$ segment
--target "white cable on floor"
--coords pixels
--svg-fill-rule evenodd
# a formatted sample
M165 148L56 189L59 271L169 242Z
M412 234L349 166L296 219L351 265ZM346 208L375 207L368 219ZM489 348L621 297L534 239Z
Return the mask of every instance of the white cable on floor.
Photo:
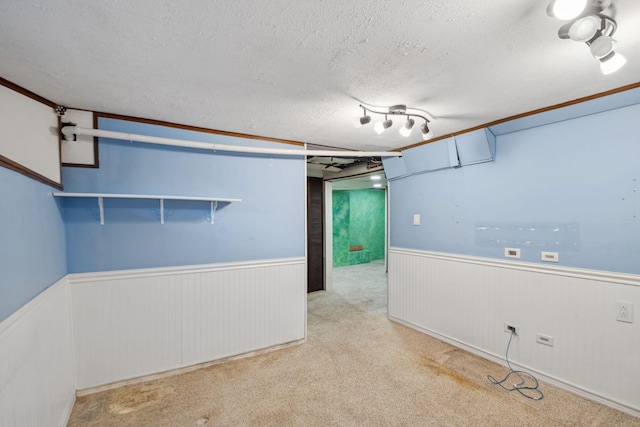
M494 384L496 384L508 391L517 391L524 396L533 400L540 400L544 397L543 393L539 389L539 383L535 376L525 371L519 370L514 370L511 366L508 358L508 354L511 342L515 332L512 329L506 350L505 358L510 371L500 382L490 375L486 377ZM512 387L503 385L512 375L517 377L521 382L514 383ZM526 377L530 377L536 385L534 386L526 386ZM533 394L533 395L526 394L528 393Z

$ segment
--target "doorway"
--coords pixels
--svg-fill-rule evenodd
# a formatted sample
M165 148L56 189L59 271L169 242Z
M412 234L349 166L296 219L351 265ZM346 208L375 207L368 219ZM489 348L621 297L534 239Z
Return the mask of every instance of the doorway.
M325 236L324 223L324 183L322 178L307 177L307 292L309 293L325 289L324 234Z
M388 228L388 199L387 182L383 170L379 170L353 177L329 181L325 181L325 272L326 290L332 289L333 269L373 262L384 264L384 272L387 264Z

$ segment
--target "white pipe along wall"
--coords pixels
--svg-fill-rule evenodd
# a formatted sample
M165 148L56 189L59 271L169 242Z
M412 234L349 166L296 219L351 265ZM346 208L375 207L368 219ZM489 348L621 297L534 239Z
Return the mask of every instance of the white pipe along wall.
M248 153L305 156L364 157L398 157L402 156L402 152L392 152L386 151L374 152L339 150L308 150L268 148L241 146L236 146L198 141L193 141L170 138L158 137L125 133L105 130L84 128L72 125L62 126L61 131L65 138L70 138L74 135L83 135L147 143L165 145L220 151L243 152Z

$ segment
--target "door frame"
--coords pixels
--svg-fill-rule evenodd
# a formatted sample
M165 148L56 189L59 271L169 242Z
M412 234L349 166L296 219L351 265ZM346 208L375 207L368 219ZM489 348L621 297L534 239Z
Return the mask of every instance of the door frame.
M332 181L324 181L324 265L325 271L324 278L326 291L333 289L333 241L332 237L333 233L333 217L332 196L333 186ZM390 184L388 180L385 189L385 240L384 244L385 250L385 271L388 271L388 250L390 238Z

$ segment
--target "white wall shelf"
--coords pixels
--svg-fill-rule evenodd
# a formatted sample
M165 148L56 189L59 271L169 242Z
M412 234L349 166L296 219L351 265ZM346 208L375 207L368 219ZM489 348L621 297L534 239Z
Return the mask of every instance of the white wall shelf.
M160 204L160 218L161 224L164 224L164 200L206 201L210 202L211 216L210 224L214 224L215 215L218 203L234 203L241 202L243 199L226 198L204 197L179 196L159 195L135 194L92 193L77 193L55 192L53 194L54 197L80 198L97 198L100 215L100 224L104 226L104 198L129 199L148 199L159 200Z

